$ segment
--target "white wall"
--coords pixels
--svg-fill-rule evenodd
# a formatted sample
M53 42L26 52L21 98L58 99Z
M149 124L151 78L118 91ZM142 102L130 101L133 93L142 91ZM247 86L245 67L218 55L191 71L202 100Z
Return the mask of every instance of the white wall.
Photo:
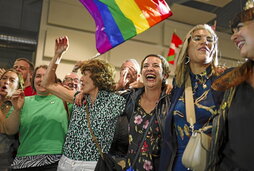
M72 70L73 65L76 61L89 59L97 53L95 46L95 25L91 16L78 0L44 0L43 5L40 28L37 52L36 55L36 66L43 64L48 64L54 53L54 44L57 37L65 35L69 37L70 46L67 52L63 55L63 59L57 70L58 77L62 79L64 75ZM137 36L125 42L99 57L106 60L115 66L118 71L122 61L131 58L135 58L140 62L143 57L151 53L167 56L172 33L175 31L183 40L185 34L194 26L187 25L172 21L169 19L158 24L152 28ZM219 43L220 55L227 58L222 58L223 63L230 65L236 65L237 63L238 52L230 40L230 35L218 33L219 39ZM117 80L119 74L117 73Z

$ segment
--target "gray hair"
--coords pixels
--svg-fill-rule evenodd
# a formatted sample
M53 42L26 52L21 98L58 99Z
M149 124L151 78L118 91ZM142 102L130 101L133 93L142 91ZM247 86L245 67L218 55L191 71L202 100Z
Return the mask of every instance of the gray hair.
M129 59L127 60L123 63L130 62L134 65L134 68L137 72L138 75L140 72L140 65L137 61L136 59Z

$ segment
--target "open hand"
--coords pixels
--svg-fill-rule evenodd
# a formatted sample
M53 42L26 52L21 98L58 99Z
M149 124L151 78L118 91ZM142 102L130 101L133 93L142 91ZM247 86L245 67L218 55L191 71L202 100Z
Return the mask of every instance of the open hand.
M24 93L22 89L17 89L19 90L16 90L14 94L11 96L11 102L15 110L21 110L22 106L23 108L24 101L24 97L25 97Z
M65 37L61 37L55 40L55 56L59 57L68 49L69 43L67 36L63 36Z

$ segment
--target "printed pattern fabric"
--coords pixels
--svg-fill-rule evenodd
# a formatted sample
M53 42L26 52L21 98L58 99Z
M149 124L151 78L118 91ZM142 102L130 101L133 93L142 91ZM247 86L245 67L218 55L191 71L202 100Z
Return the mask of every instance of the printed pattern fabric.
M143 138L143 134L145 133L146 129L149 129L148 134L147 132L146 138L142 147L140 151L140 153L134 166L134 170L137 171L152 171L154 170L154 166L153 162L155 158L158 158L159 154L159 143L161 139L161 136L159 127L157 119L152 120L155 123L152 123L150 128L146 128L149 124L151 118L155 112L153 111L150 113L146 113L143 108L139 105L138 105L134 114L130 121L129 130L130 128L129 141L128 157L128 161L127 165L129 166L132 164L139 146Z
M125 105L125 99L117 94L104 91L100 91L93 105L91 103L89 96L86 96L86 103L88 103L90 115L91 127L103 151L103 152L107 153L109 151L114 135L117 118L123 112ZM89 130L87 125L86 112L86 105L84 104L80 107L74 104L73 109L68 131L63 149L63 154L67 157L73 160L88 161L97 161L99 157L99 153L94 142L93 141Z
M35 156L24 156L20 157L20 156L15 158L12 165L11 165L13 169L21 169L25 168L38 167L52 164L59 161L61 157L61 155L37 155Z
M217 113L217 108L213 99L213 96L211 92L211 79L209 79L211 75L211 71L209 67L208 70L207 70L200 74L196 74L196 75L192 73L190 75L192 84L194 104L195 108L196 119L196 123L194 125L194 129L197 130L201 128L206 124L211 124L211 120L209 123L210 118ZM174 126L176 131L177 139L177 145L178 145L175 162L174 166L174 170L178 171L188 170L182 164L181 159L186 146L187 146L190 137L192 133L192 129L191 131L189 127L190 126L188 122L187 122L185 106L185 103L184 92L183 95L179 98L174 110L173 115L174 113Z

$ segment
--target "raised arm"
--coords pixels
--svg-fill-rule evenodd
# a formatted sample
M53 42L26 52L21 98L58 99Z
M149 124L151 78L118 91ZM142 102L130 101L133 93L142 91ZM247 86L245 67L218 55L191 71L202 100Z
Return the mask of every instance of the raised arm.
M19 131L20 123L20 113L24 103L24 94L23 90L19 89L12 95L11 100L13 106L13 110L11 114L7 117L9 118L5 118L2 123L3 123L3 132L9 135L11 135L15 134Z
M68 102L73 103L73 97L75 93L74 91L70 90L59 84L54 82L55 78L55 75L57 67L60 62L62 55L67 49L69 45L68 42L68 38L66 37L62 37L64 38L60 38L56 39L55 44L55 54L53 58L50 63L43 80L42 83L42 84L50 93L55 95L62 99L63 100Z

